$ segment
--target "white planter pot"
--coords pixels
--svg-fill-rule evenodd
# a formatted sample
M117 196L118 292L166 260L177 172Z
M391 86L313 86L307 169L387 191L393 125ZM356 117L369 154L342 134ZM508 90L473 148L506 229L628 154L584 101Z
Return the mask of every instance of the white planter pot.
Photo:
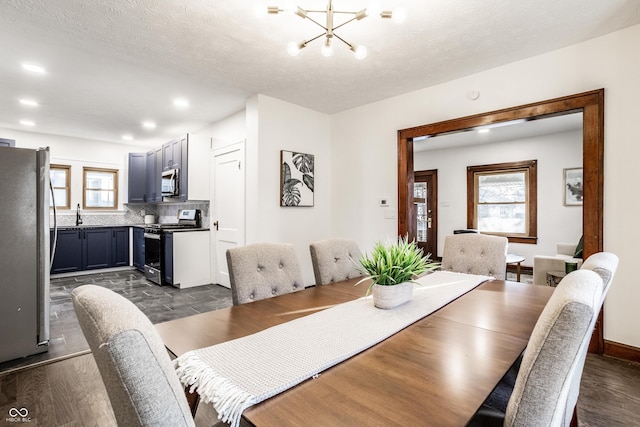
M383 309L391 309L407 302L411 299L414 283L406 282L397 285L387 286L377 285L373 285L372 291L374 306Z

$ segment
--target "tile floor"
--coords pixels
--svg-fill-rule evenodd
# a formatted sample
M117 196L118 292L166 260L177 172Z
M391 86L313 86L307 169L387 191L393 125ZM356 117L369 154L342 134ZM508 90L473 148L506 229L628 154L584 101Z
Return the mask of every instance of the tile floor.
M159 286L146 280L143 274L135 269L115 272L98 273L62 278L51 278L50 291L51 309L50 318L50 344L47 352L11 361L0 363L0 374L35 365L49 363L72 356L89 352L87 343L80 329L73 307L70 294L73 289L83 284L93 284L106 287L120 293L136 304L149 318L153 324L233 305L229 289L216 285L207 285L184 289L179 289L169 286Z

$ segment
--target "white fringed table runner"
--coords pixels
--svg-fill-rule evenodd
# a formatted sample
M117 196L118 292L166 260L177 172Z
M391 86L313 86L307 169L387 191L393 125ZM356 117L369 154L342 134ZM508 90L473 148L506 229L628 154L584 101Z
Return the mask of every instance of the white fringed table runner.
M416 285L410 302L389 310L375 308L370 296L334 306L319 312L278 325L248 336L186 353L174 361L178 376L183 384L198 392L204 402L213 404L221 419L234 427L238 427L243 410L288 389L341 362L373 346L459 297L490 278L483 276L438 271L416 280L423 286Z

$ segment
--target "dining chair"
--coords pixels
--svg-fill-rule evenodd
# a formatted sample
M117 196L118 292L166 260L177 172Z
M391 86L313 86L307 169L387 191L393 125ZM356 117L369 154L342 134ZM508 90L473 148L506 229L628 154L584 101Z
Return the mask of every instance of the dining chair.
M582 264L581 269L586 269L594 271L601 276L603 283L603 290L602 299L603 301L610 287L619 262L618 256L610 252L599 252L591 255Z
M286 243L258 243L229 249L226 253L233 304L237 305L298 291L304 289L301 270L293 245Z
M71 297L82 330L92 352L107 391L117 423L122 426L195 426L184 389L177 376L164 344L149 319L131 302L122 296L108 289L95 285L83 285L73 290Z
M483 235L485 234L466 233L446 236L445 238L442 261L441 270L472 274L491 276L499 280L504 280L506 276L506 258L508 241L506 237Z
M482 426L569 426L574 418L581 377L588 347L601 302L603 286L601 276L585 268L568 274L559 284L543 310L534 328L523 356L513 388L504 412L487 404L483 405L474 418L468 425L473 427Z
M315 279L316 285L321 285L361 277L362 273L358 268L358 262L361 257L361 252L356 242L352 240L335 238L312 242L309 246Z

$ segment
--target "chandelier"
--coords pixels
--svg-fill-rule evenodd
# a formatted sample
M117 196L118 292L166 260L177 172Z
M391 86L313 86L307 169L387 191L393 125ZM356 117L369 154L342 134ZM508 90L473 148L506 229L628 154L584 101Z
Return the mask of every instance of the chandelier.
M324 42L321 48L322 55L330 57L333 53L332 40L334 37L346 45L354 54L357 59L362 59L366 57L367 53L367 49L363 46L350 43L335 33L336 30L354 21L358 21L369 16L369 12L366 8L359 11L339 11L333 9L332 0L328 0L328 4L325 10L307 10L297 6L292 10L281 9L277 6L271 6L267 7L268 14L276 14L284 12L292 12L303 19L307 19L321 28L323 32L313 38L299 42L293 42L289 43L287 50L290 55L295 56L310 43L320 38L324 37ZM384 10L379 13L380 17L384 19L392 19L399 21L404 14L388 10ZM334 15L342 15L348 17L345 21L336 25L334 22ZM326 14L324 25L310 15Z

